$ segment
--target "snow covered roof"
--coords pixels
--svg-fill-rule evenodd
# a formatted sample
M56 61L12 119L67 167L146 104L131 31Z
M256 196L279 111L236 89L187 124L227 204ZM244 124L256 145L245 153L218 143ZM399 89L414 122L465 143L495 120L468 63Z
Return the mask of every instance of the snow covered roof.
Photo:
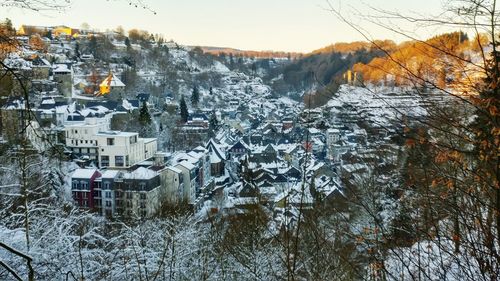
M55 64L53 67L53 72L56 73L67 73L71 72L67 65L65 64Z
M125 85L115 74L111 73L102 81L103 82L99 85L102 86L121 87L125 87Z
M222 151L221 146L216 143L213 139L210 139L207 144L207 148L210 152L211 163L218 163L224 160L226 160L225 154Z
M72 178L85 179L90 179L97 171L97 169L76 169L72 175Z
M166 168L174 172L179 174L183 172L179 169L175 167L171 166L170 166Z
M181 166L189 170L191 170L195 169L195 166L191 163L187 161L183 161L181 162L176 165L176 167Z
M140 167L135 170L129 173L124 174L124 178L127 179L143 179L145 180L150 179L156 176L158 174L154 171L143 167Z
M114 178L118 175L119 171L115 170L107 170L102 174L101 178Z

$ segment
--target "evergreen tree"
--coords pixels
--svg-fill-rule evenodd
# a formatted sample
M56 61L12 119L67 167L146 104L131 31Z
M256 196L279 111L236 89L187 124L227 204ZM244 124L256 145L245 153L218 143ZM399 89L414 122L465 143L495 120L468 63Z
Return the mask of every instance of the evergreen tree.
M180 103L180 113L182 122L186 123L188 119L189 115L189 114L186 102L185 101L184 96L182 96Z
M91 53L96 59L97 57L97 46L98 48L97 38L94 36L92 36L89 42L89 44L88 48Z
M132 49L131 43L129 37L126 37L125 40L125 42L124 42L126 46L127 50L128 54L129 53L133 50Z
M197 106L199 101L200 96L199 95L199 91L197 86L195 85L193 88L191 99L191 100L193 106Z
M215 111L213 111L209 120L209 133L210 137L216 136L215 135L215 133L219 127L219 123L216 116Z
M74 52L76 57L79 58L80 56L80 47L78 42L75 43L75 47Z
M210 96L213 96L214 92L213 93L213 88L211 87L210 86L209 91Z
M143 102L141 109L140 107L139 120L141 126L146 126L150 125L152 121L149 112L146 102Z

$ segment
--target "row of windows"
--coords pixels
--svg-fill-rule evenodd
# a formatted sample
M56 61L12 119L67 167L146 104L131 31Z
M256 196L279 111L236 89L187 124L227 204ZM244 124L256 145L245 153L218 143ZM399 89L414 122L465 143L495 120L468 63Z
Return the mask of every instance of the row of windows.
M89 197L89 193L87 192L73 192L73 196L74 200L83 199L88 199Z
M76 181L73 181L72 184L72 189L77 190L89 190L89 183L85 181L80 182Z
M93 141L95 140L81 140L77 141L79 140L73 140L72 138L71 143L73 145L78 145L78 143L83 144L83 143L87 144L91 143L89 144L94 144L96 146L98 145L98 141L97 140Z
M116 168L117 167L124 167L126 164L128 167L129 161L128 156L124 157L125 156L115 156L115 160L114 158ZM105 155L102 155L101 158L101 166L104 167L109 167L110 165L110 160L109 156Z
M113 204L111 200L105 200L104 203L106 208L111 208ZM127 208L132 208L133 206L133 202L129 200L126 200L125 203ZM123 201L121 200L117 200L115 203L117 208L121 208L123 204ZM101 207L101 203L100 200L95 200L95 202L94 202L96 207ZM139 206L142 209L146 209L146 204L145 202L141 202ZM83 206L88 206L88 201L85 200L84 203L85 205Z
M127 199L133 199L133 196L134 192L129 192L115 191L115 198L122 198L125 194L126 198ZM112 191L104 191L105 198L109 198L108 199L112 198ZM147 196L145 192L141 192L139 195L139 199L144 200L148 199L147 198ZM97 198L101 198L102 196L102 191L94 191L94 196ZM104 186L109 185L109 184L107 181ZM78 192L73 192L76 193Z

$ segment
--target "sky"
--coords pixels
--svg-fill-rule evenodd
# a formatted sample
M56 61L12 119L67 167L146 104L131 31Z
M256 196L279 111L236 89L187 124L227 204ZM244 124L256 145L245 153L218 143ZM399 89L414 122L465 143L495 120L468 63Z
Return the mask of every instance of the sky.
M51 26L64 25L79 29L86 22L93 28L103 31L121 26L126 30L133 28L143 29L185 45L231 47L246 50L266 50L308 52L336 42L347 42L364 39L363 37L348 26L337 19L327 8L327 0L71 0L71 6L62 12L54 11L34 12L16 8L0 8L0 19L10 18L17 28L22 24ZM399 0L328 0L336 7L340 7L342 11L356 23L361 24L374 38L401 41L402 38L374 25L359 21L352 13L353 8L365 15L371 13L370 6L395 11L428 14L441 10L441 0L421 0L417 1ZM154 12L129 5L129 1L142 1Z

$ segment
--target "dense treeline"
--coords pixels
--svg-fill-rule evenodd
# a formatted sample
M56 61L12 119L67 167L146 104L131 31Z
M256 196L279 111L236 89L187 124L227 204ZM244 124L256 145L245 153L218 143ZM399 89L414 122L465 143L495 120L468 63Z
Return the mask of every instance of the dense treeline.
M331 92L335 92L341 82L341 79L344 73L358 63L367 63L375 58L383 55L383 52L373 49L360 48L352 52L344 53L335 51L330 53L318 53L309 55L285 65L281 68L275 70L269 75L275 75L274 77L282 75L282 79L273 80L273 88L278 94L292 93L296 93L296 97L300 99L301 93L308 92L314 92L318 93L315 104L321 105L331 96Z
M303 55L302 53L294 52L272 51L273 50L259 51L245 50L241 50L230 48L206 47L200 47L206 53L217 55L223 54L227 55L231 54L237 56L256 58L285 58L289 59L302 57Z
M453 73L453 70L461 71L460 66L453 64L458 62L452 57L461 57L466 60L472 59L470 51L477 50L477 38L470 42L466 33L460 32L454 32L436 36L425 41L410 41L400 44L396 49L392 48L386 49L387 54L381 57L377 57L368 63L361 62L354 65L353 70L362 73L364 81L368 83L391 85L410 85L414 83L416 79L425 79L437 84L441 87L452 82L456 82L460 77L460 73ZM411 75L408 75L407 69L411 71ZM484 41L485 38L479 38Z
M337 52L346 54L355 52L363 49L365 50L369 50L382 48L386 50L393 50L397 48L397 46L395 42L391 40L374 40L373 42L359 41L351 42L347 42L349 43L343 42L335 43L330 45L313 51L312 54L329 53Z

